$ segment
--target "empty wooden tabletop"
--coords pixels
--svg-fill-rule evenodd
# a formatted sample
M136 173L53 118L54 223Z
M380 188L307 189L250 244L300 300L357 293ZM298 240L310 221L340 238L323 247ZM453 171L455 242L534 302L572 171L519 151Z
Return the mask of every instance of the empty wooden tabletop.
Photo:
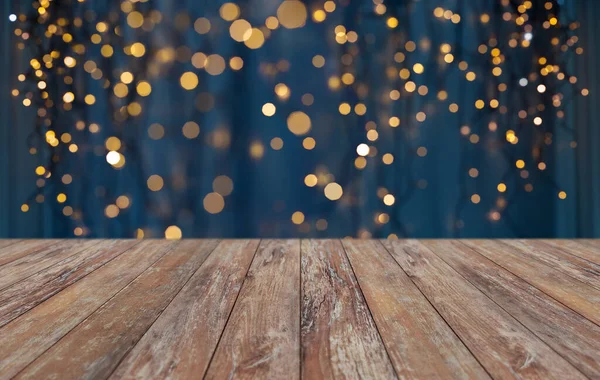
M563 379L600 379L600 240L229 240L207 239L174 241L156 240L0 240L0 379L153 379L300 379L403 379L506 379L510 378Z

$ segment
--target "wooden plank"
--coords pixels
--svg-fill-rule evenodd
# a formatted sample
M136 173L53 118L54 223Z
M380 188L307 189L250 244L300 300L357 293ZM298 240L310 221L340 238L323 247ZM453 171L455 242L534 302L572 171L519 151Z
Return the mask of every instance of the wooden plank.
M592 239L563 240L561 239L553 239L551 240L543 240L543 242L552 246L557 247L571 254L589 261L596 264L600 264L600 240Z
M0 289L3 289L36 273L62 260L94 246L100 244L101 240L64 240L45 248L10 262L0 267Z
M426 240L421 242L481 291L486 294L499 305L556 351L590 378L596 378L600 376L600 327L599 327L529 284L468 247L456 241L438 240Z
M385 240L383 244L412 280L444 318L479 361L494 378L511 378L516 377L550 379L565 379L586 378L568 362L560 356L511 316L472 285L426 247L414 239L397 241Z
M2 248L0 252L0 267L15 260L19 259L28 255L39 251L43 249L47 249L52 247L61 241L57 239L53 239L51 240L22 240L14 244L9 245Z
M600 291L572 278L560 271L538 261L532 260L526 256L519 250L511 246L493 240L464 240L463 243L529 283L537 288L600 326Z
M600 265L595 264L579 257L569 254L563 249L557 248L542 241L532 240L510 240L499 240L502 242L518 249L524 254L566 274L590 286L600 290Z
M204 375L243 282L259 242L258 240L228 240L220 243L210 256L138 343L126 357L111 377L117 379L125 378L129 379L168 378L200 378Z
M367 307L342 246L340 240L303 240L301 246L302 257L301 266L302 301L301 320L301 340L302 344L301 369L302 378L308 379L331 378L396 378L392 365Z
M160 259L109 301L18 374L16 378L36 378L40 377L62 379L97 378L106 378L112 373L122 359L143 335L216 246L217 240L184 240Z
M379 242L366 240L344 240L342 242L357 279L397 374L401 378L488 378L487 374L477 361L404 272Z
M108 240L66 258L58 263L35 274L0 291L0 327L49 298L116 257L139 241L133 240Z
M9 378L15 375L75 327L171 249L177 244L172 241L159 241L145 240L107 264L19 317L0 329L0 374Z
M18 243L22 241L21 239L0 239L0 250L11 245ZM2 255L2 251L0 251L0 258Z
M300 242L296 240L270 240L261 242L231 315L207 372L207 379L240 378L299 379L300 359L299 325L300 321L299 289L300 283Z

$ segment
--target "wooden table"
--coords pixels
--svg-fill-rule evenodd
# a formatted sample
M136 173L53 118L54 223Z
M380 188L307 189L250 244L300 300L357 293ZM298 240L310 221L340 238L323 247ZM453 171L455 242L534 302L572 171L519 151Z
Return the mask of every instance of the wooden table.
M0 378L77 378L209 378L307 379L332 378L540 378L545 379L600 378L600 240L401 240L397 241L347 240L0 240Z

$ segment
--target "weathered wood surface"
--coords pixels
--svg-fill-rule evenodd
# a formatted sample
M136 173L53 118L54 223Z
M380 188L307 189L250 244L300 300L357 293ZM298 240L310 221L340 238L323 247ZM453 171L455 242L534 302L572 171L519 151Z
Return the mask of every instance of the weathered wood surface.
M487 240L468 240L463 243L521 278L527 282L585 317L600 326L600 291L567 275L559 270L527 256L523 251L502 242Z
M385 246L404 270L481 363L492 376L498 378L508 378L514 376L526 378L563 379L568 377L578 378L576 369L569 363L557 354L511 316L467 281L430 250L417 241L411 240L383 241ZM579 378L585 378L582 374Z
M486 373L464 345L378 241L344 240L343 243L353 268L398 376L404 378L486 378Z
M299 297L300 281L300 240L266 240L261 243L253 261L209 368L207 374L207 379L245 378L268 379L293 379L299 377L300 361L300 301Z
M303 240L301 268L302 282L301 290L302 308L301 312L302 368L302 377L307 379L330 378L375 378L379 377L395 378L394 371L347 258L340 241L324 240Z
M41 271L11 286L0 291L0 327L44 301L116 257L138 242L134 240L113 240L102 244L95 245L88 249L66 258L60 262Z
M588 376L593 377L600 374L600 327L591 322L529 284L458 241L436 240L426 240L421 242L462 276L544 341L549 346Z
M10 378L19 372L59 340L155 262L176 245L171 241L143 241L117 258L11 322L0 329L0 378Z
M158 240L0 240L0 380L13 378L178 379L265 378L269 379L398 378L521 378L600 379L600 286L598 282L600 240L407 240L395 241L341 240L186 240L181 242Z
M258 245L259 240L229 240L221 242L168 307L124 360L111 377L115 379L125 378L130 379L169 378L201 378L205 372L228 318Z
M15 378L34 378L45 377L61 379L104 378L109 376L121 360L137 342L212 251L217 241L209 240L202 241L188 240L181 242L94 313L28 366Z

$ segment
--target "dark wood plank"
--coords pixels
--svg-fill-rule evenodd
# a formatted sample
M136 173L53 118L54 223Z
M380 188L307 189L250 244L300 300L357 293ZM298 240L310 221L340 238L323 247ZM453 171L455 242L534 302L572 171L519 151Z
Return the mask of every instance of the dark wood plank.
M468 247L456 241L440 240L425 240L421 242L481 291L482 291L551 347L590 378L600 378L600 328L585 318L571 310L539 290Z
M559 248L572 255L582 258L595 264L600 265L600 240L592 239L562 240L564 239L554 239L550 240L541 240L546 244Z
M2 249L11 245L18 243L22 241L21 239L0 239L0 258L2 255Z
M183 240L97 311L70 332L57 343L18 374L16 378L37 378L41 377L61 379L106 378L112 373L122 359L138 341L216 246L217 240Z
M299 289L300 285L300 242L296 240L271 240L262 241L253 261L214 356L209 366L207 374L208 379L240 378L299 379L300 357L299 327L300 321Z
M0 251L0 267L15 260L19 259L28 255L39 251L43 249L47 249L60 242L60 240L56 239L50 240L22 240L14 244L11 244L2 248Z
M10 262L0 267L0 289L3 289L40 271L62 260L94 246L100 244L101 240L64 240L45 248Z
M301 263L302 305L301 333L302 351L301 356L302 378L309 379L332 378L396 378L395 373L353 273L339 240L303 240L301 246L302 259Z
M111 377L115 379L179 378L186 379L201 378L205 372L233 306L258 245L259 240L229 240L221 242L177 296L123 361Z
M463 243L529 283L537 288L600 326L600 291L572 278L560 271L536 260L532 259L519 250L506 244L490 240L464 240Z
M488 378L487 374L473 356L389 254L379 242L364 240L342 240L343 244L366 300L398 376L402 378Z
M42 303L33 309L19 317L0 329L0 374L9 378L16 374L80 323L166 253L174 247L176 243L172 241L159 241L145 240L102 267Z
M568 362L560 356L538 338L461 276L426 247L415 240L385 240L383 244L412 280L444 318L479 361L494 378L511 378L515 377L549 379L586 378Z
M537 260L574 278L590 286L600 290L600 265L595 264L579 257L570 254L561 249L536 240L510 240L499 240L502 242L520 250L524 254L533 259L531 260Z
M66 258L59 262L35 274L0 291L0 327L5 325L9 322L80 279L116 257L139 241L133 240L108 240Z

